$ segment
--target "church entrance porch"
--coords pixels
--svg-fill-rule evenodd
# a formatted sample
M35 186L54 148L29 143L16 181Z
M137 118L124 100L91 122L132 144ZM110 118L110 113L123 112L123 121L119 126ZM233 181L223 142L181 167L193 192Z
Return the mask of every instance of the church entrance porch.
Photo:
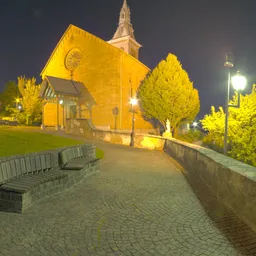
M72 80L68 80L55 77L46 76L42 84L41 88L40 95L43 99L42 120L42 129L47 126L50 127L55 127L56 130L65 129L66 125L66 118L81 118L81 106L86 105L93 102L90 97L90 93L86 89L83 83L77 82Z
M43 112L42 124L42 128L46 127L44 126L55 127L57 131L59 128L64 129L66 126L66 119L69 118L79 118L79 108L76 101L71 101L63 99L58 97L58 98L50 100L44 100L42 114Z

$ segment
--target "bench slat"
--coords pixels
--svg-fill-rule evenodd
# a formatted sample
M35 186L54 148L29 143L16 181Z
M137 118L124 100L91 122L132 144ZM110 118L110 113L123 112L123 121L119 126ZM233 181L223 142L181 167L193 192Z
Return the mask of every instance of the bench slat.
M6 184L11 184L19 186L28 187L33 187L43 183L46 181L48 181L56 179L56 177L62 177L62 175L63 174L54 172L50 175L42 175L45 173L37 173L32 175L24 176L18 179L15 179L11 181L8 183Z
M67 153L64 149L60 154L61 165L62 164L64 164L68 162L67 157Z
M78 155L80 157L84 156L83 155L81 147L79 147L81 146L77 147Z
M8 180L7 172L6 168L6 164L4 161L2 164L1 162L1 167L3 176L3 180L6 181Z
M69 160L73 158L73 152L71 148L68 150L68 159L69 157L68 161Z
M45 173L36 173L32 175L25 176L21 176L21 177L7 183L1 186L2 191L3 190L21 192L25 192L32 188L49 181L59 179L68 176L68 173L66 173L59 171L53 171L51 176L45 176L41 174L47 174ZM51 172L46 172L49 173Z
M17 175L18 176L22 175L22 171L21 167L20 158L18 158L14 160L15 162L16 169Z
M12 178L19 176L18 175L16 168L15 161L14 159L10 161L10 165L12 176Z
M46 169L50 169L51 167L51 154L46 154Z
M8 180L12 178L13 177L12 174L11 166L9 161L7 161L6 163L5 161L5 166L7 174L7 178Z
M90 164L88 163L92 163L98 160L97 158L90 157L88 158L83 158L75 159L69 162L64 166L60 169L67 170L79 170L85 167L85 165Z
M26 165L25 162L25 158L20 158L21 173L23 174L23 175L27 173Z
M29 158L30 158L31 168L31 172L35 172L36 171L36 167L35 156L34 155L30 155Z
M28 156L26 157L25 158L26 172L27 173L31 172L32 169L31 166L30 160Z
M51 161L50 168L54 168L58 166L58 160L57 155L53 154L51 154L50 157Z
M4 174L3 173L1 163L0 165L0 184L3 184L5 180L4 178Z
M41 155L40 156L41 167L43 171L44 170L46 169L46 156L47 155L43 154Z
M36 171L38 171L42 170L40 158L40 155L36 155L35 157Z

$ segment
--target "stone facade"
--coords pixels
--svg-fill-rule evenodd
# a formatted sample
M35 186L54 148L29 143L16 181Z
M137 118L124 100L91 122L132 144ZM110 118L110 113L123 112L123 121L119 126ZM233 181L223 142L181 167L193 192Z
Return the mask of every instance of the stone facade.
M70 25L59 42L41 73L43 81L48 76L77 81L82 82L95 101L95 105L89 109L82 94L78 101L75 101L73 105L76 105L79 110L80 116L75 116L82 118L91 118L93 124L100 127L108 127L112 129L116 128L120 130L130 129L132 120L131 114L129 111L131 107L129 103L130 97L135 96L138 87L149 71L147 67L138 60L122 50L87 32L75 26ZM57 108L55 102L47 102L44 108L44 126L55 126L57 117ZM147 129L152 129L151 124L145 121L142 117L138 109L138 114L135 121L138 128ZM61 108L59 110L59 118L62 118ZM65 116L71 118L71 116Z
M82 119L67 119L66 133L78 135L87 138L108 142L115 144L119 144L129 146L131 141L131 132L118 132L102 130L95 129L95 127L91 124L90 120ZM165 139L159 136L153 136L144 134L136 133L134 139L134 147L141 148L145 148L153 150L163 150Z

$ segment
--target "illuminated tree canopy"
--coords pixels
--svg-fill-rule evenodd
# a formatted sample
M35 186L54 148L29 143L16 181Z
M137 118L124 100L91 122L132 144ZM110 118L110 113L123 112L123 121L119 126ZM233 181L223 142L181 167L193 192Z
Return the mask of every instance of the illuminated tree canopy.
M149 73L138 89L138 96L141 109L144 116L149 119L157 119L166 129L166 121L169 120L172 134L179 125L193 120L199 111L200 105L198 91L193 88L193 84L190 80L186 71L182 67L176 56L172 54L168 54L166 60L162 60L153 71Z
M256 166L256 135L256 89L255 91L256 86L254 84L253 89L251 94L243 96L241 94L241 103L240 108L229 108L228 136L229 151L229 155L234 158L249 164ZM205 138L205 142L210 145L215 145L218 149L223 149L224 133L224 126L225 114L222 108L219 108L219 111L215 111L214 106L212 109L211 114L206 115L201 122L204 129L208 130L208 134ZM236 104L237 100L237 96L236 94L229 104Z
M42 99L39 98L40 87L41 86L36 84L36 79L32 78L18 77L18 89L20 93L19 104L21 107L19 110L17 107L7 106L7 109L12 115L19 123L25 123L28 125L33 123L34 122L40 122L42 117Z

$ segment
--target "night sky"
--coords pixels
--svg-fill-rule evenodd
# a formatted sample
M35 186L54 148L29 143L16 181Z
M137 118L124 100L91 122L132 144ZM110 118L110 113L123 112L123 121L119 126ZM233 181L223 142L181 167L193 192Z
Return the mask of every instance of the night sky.
M256 0L161 0L157 1L149 0L127 0L131 10L131 18L137 41L144 46L140 51L140 61L149 67L154 68L160 60L166 57L167 53L172 53L176 55L194 83L194 87L199 90L201 105L200 118L209 111L211 105L219 106L224 104L227 82L227 70L223 67L225 52L232 51L235 58L234 74L238 69L248 78L247 92L251 92L251 86L256 80ZM70 1L62 0L27 0L19 1L1 0L0 22L1 36L0 89L2 90L5 83L9 80L15 80L19 75L34 76L41 82L40 73L51 53L69 24L73 24L105 40L111 39L117 27L119 15L123 0L74 0Z

